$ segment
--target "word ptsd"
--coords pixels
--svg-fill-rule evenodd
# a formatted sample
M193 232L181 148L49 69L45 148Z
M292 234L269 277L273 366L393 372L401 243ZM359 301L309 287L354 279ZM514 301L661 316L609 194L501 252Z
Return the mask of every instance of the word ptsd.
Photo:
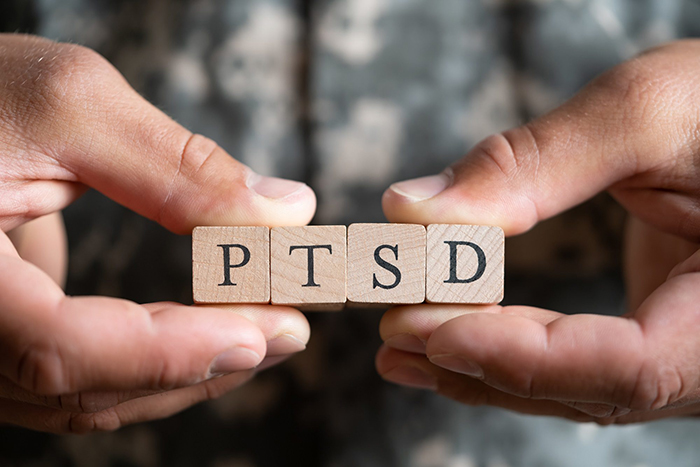
M427 227L411 224L353 224L348 226L264 227L196 227L193 232L193 293L195 303L268 303L323 310L342 309L346 303L362 305L379 304L452 303L488 304L501 301L503 296L504 252L504 233L499 227L470 225L434 224Z

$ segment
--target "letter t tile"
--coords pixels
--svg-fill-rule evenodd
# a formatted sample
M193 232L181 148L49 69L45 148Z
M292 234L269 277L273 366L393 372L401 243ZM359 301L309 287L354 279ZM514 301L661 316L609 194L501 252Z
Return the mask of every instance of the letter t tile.
M340 309L345 305L346 297L346 226L307 226L305 227L279 227L271 229L271 298L273 304L297 306L306 309Z

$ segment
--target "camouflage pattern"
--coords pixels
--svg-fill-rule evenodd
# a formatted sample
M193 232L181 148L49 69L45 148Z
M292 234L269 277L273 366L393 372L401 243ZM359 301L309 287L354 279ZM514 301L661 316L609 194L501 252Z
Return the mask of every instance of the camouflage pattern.
M83 44L104 54L140 93L190 129L215 139L234 156L262 173L304 180L319 194L318 224L383 221L379 200L384 189L396 180L437 173L485 135L514 126L559 104L597 74L644 49L673 38L700 35L700 3L687 0L1 0L0 27ZM527 417L488 407L466 407L427 392L396 387L382 381L373 369L381 314L375 310L352 310L334 314L309 314L313 332L308 350L219 400L197 406L167 420L127 427L114 433L64 437L0 428L0 465L21 466L329 466L494 467L517 466L689 466L698 464L700 425L678 419L640 426L603 428L544 418ZM530 304L570 312L621 313L624 303L619 260L623 213L604 195L513 240L507 244L506 302ZM69 293L119 296L142 302L167 299L191 303L190 238L176 236L91 191L65 212L71 244Z

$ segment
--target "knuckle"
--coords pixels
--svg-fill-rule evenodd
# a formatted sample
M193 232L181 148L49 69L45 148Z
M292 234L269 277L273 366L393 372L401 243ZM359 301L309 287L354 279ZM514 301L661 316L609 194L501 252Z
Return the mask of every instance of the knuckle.
M652 125L658 125L660 119L670 117L671 113L687 107L683 104L687 97L687 90L683 80L679 79L676 67L667 65L660 67L656 57L642 56L617 66L599 78L596 83L608 92L602 94L605 100L611 94L612 100L620 111L622 119L627 127L642 129Z
M526 124L516 128L489 136L476 145L475 149L478 157L496 166L507 180L519 178L524 176L535 177L540 167L540 152L537 135L532 124Z
M672 367L661 364L657 362L647 362L641 368L635 381L627 408L634 410L658 410L672 403L680 398L684 392L684 383L681 373Z
M475 148L475 152L478 158L486 161L494 165L503 175L508 180L515 178L526 162L521 152L516 149L505 133L498 133L490 136L479 142Z
M117 411L112 409L108 409L103 411L95 413L71 413L68 417L66 432L74 434L83 434L95 432L109 432L114 431L122 427L122 422Z
M165 226L178 231L177 226L182 224L182 211L181 206L183 202L191 203L191 199L184 200L181 193L187 193L187 197L196 196L201 190L182 190L183 186L198 186L206 184L208 189L215 185L228 190L232 190L243 183L247 173L245 166L234 159L227 156L226 174L221 173L222 167L210 167L209 163L225 152L215 141L198 134L189 134L187 140L178 150L177 154L168 161L172 166L173 174L164 192L164 196L157 211L154 215L156 221ZM200 212L207 212L219 210L223 201L229 198L203 197L197 202L201 207ZM167 138L162 138L167 141L173 141L172 134Z
M117 73L106 59L91 49L77 45L67 44L56 44L51 49L43 52L39 57L34 59L23 81L30 84L24 93L26 110L40 121L46 114L73 119L79 114L76 109L80 102L85 102L97 95L105 88L109 78Z
M192 134L189 138L179 154L178 161L178 175L182 175L187 177L191 177L195 175L217 151L221 151L219 145L211 139L199 134Z
M17 381L20 386L35 394L52 395L59 394L67 391L67 378L65 372L65 363L55 345L50 344L35 344L28 347L22 352L18 361L17 370Z
M617 73L615 79L620 80L620 83L624 90L622 94L623 103L623 107L627 112L628 120L643 122L646 118L646 114L655 109L656 103L660 101L660 95L666 84L661 75L654 76L647 72L643 66L634 62L621 67Z
M540 217L539 209L535 199L537 188L540 184L541 159L539 135L531 123L523 126L490 136L479 142L469 154L456 168L461 178L467 174L472 174L479 177L488 177L488 181L504 186L517 181L519 186L525 188L519 195L522 206L518 219L512 220L514 230L518 232L524 232L533 226ZM470 190L472 179L467 179L465 184L458 180L458 184L465 190ZM474 168L486 170L470 170Z
M76 45L62 45L59 52L54 60L47 64L45 83L49 89L59 96L71 92L80 93L85 91L85 85L86 81L96 78L108 68L111 68L106 60L96 52L88 48Z
M210 380L205 382L202 386L202 391L200 399L201 401L205 401L214 400L219 398L226 394L230 389L227 385L222 384L218 381L214 380Z
M160 358L160 363L154 375L151 387L160 391L168 391L199 382L194 378L188 378L182 374L179 366L170 363L165 356Z
M83 412L81 405L81 393L76 393L74 394L65 394L57 396L58 405L60 409L69 412L74 412L78 413Z

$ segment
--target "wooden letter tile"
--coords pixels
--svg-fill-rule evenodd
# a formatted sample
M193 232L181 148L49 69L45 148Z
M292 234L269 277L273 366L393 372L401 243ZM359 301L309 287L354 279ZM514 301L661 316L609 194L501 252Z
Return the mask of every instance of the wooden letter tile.
M308 226L306 227L281 227L271 229L271 296L273 304L297 306L308 309L333 309L342 308L346 300L346 226Z
M249 227L195 227L192 236L193 260L193 293L195 303L268 303L270 299L270 260L269 256L270 246L269 227Z
M428 302L441 303L472 303L477 304L498 303L503 299L504 279L504 234L501 228L488 226L434 224L427 227L427 266L426 297Z
M423 302L425 298L426 252L426 229L423 225L403 224L351 224L348 230L348 302L360 303L413 304Z

